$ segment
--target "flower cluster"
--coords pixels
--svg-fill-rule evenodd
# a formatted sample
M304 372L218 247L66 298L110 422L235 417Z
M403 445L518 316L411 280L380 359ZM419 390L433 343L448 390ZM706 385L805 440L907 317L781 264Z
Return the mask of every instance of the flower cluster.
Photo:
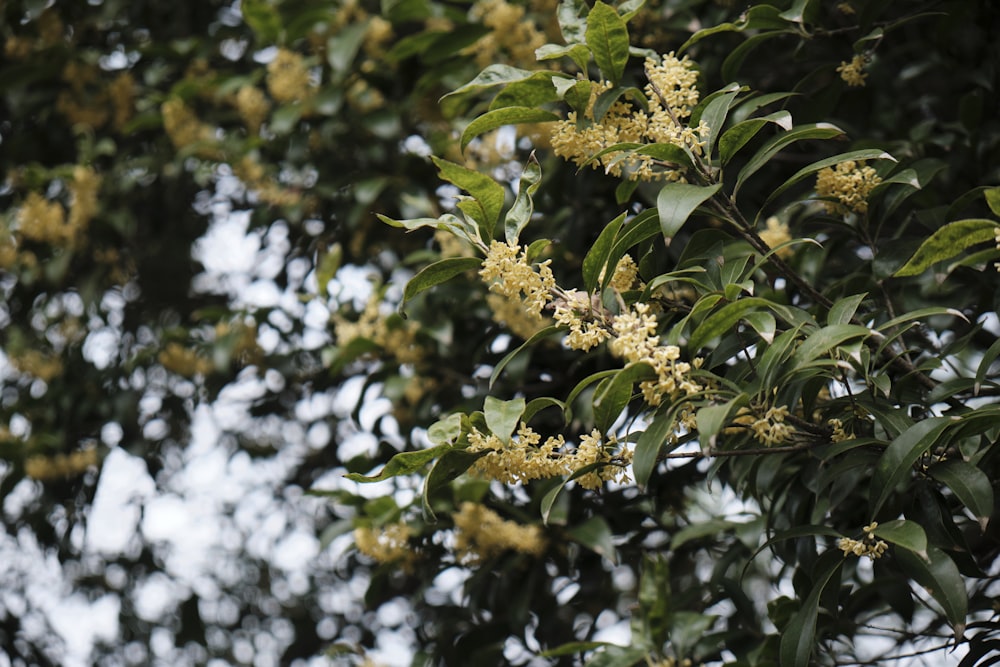
M287 103L302 102L310 98L314 91L304 59L300 54L281 48L276 56L267 66L267 75L266 82L268 90L273 99L280 103Z
M480 68L504 60L503 54L507 55L511 63L520 67L536 67L535 50L545 44L546 38L531 19L525 17L526 11L524 7L502 0L477 0L470 11L470 18L481 21L490 32L475 42L468 50L473 53ZM548 10L552 12L555 8L553 4Z
M769 408L761 414L745 407L740 409L732 422L737 425L748 428L756 440L766 446L777 445L786 442L795 432L794 427L784 421L791 414L787 406Z
M249 133L253 136L257 135L263 123L267 118L270 112L270 105L262 91L254 85L244 85L237 92L234 98L234 103L239 114Z
M622 100L614 102L599 121L595 116L594 107L599 95L612 87L610 82L592 85L589 102L582 123L575 111L569 113L566 120L555 122L550 140L554 153L582 167L589 163L594 167L603 166L607 173L617 177L625 176L631 180L651 180L684 181L683 171L674 165L666 164L647 155L614 151L591 161L595 154L618 143L666 143L680 147L696 155L701 155L710 128L703 122L694 128L685 123L700 96L695 86L697 74L688 58L678 59L671 53L662 57L659 63L651 58L646 60L645 67L648 82L645 91L649 99L649 111L643 111Z
M873 168L854 161L845 161L835 166L822 169L817 173L816 190L818 196L838 200L824 203L829 213L844 213L851 211L862 214L868 211L868 198L873 189L883 181Z
M839 419L828 419L827 424L831 429L831 441L835 443L855 438L854 432L850 432L845 429L841 420Z
M603 321L603 309L600 303L594 303L595 298L588 294L573 289L564 292L563 297L555 303L554 317L557 323L570 329L565 341L567 346L571 349L587 351L607 340L611 337L611 333Z
M680 361L680 349L673 345L660 345L656 317L649 312L650 306L645 303L635 303L631 310L615 317L611 325L615 336L610 345L610 351L630 363L644 363L651 366L657 377L640 383L640 389L647 404L652 407L660 405L664 398L673 399L682 394L688 396L702 391L703 387L691 378L692 363ZM696 358L694 367L700 366L701 360Z
M180 150L196 144L207 144L212 141L214 133L210 126L200 121L195 113L179 98L174 97L163 103L161 109L165 131L176 149ZM214 153L209 147L198 153L204 157L209 157Z
M862 55L855 55L850 62L842 62L836 71L840 74L842 80L852 87L861 87L865 85L865 80L868 75L864 70L868 60Z
M400 563L405 568L411 563L415 555L408 545L413 530L404 522L396 522L379 528L367 527L359 527L354 530L354 538L357 549L363 554L380 563Z
M401 363L416 363L424 357L424 351L416 341L416 325L397 317L391 318L384 315L381 310L382 302L376 293L369 301L357 321L351 321L339 316L334 317L334 328L337 345L344 346L356 339L366 339L372 341L387 353L392 355Z
M312 205L307 197L304 201L301 192L297 189L285 187L273 177L269 176L264 166L251 155L246 155L237 163L233 165L233 173L251 190L258 200L272 206L287 207L294 206L305 203L307 209Z
M518 255L521 246L498 241L493 241L483 262L480 276L489 286L491 292L522 302L526 313L538 315L551 298L551 291L556 285L550 266L551 260L547 260L536 267L528 261L526 249Z
M876 540L874 532L878 525L875 521L870 524L863 527L864 536L861 541L846 537L840 538L837 543L838 548L843 551L845 558L848 554L852 554L858 557L867 556L872 560L879 558L884 554L888 547L887 543L882 540Z
M35 455L26 459L24 463L25 474L30 478L41 481L52 481L60 479L66 479L78 476L99 463L99 456L95 447L89 447L66 454L59 454L52 456Z
M515 299L499 294L492 293L487 296L487 303L491 310L494 321L506 327L513 333L523 339L527 339L549 324L549 320L538 312L525 310L520 299Z
M25 349L18 352L8 351L8 359L12 366L20 372L32 375L47 382L63 373L63 365L59 356L46 354L36 349Z
M473 464L472 471L482 477L499 481L506 484L513 484L571 474L586 466L597 463L608 464L578 478L577 482L584 488L597 489L608 480L623 481L626 476L623 466L630 461L632 452L624 448L613 456L614 439L606 447L598 430L581 437L580 442L574 450L563 452L565 441L562 435L548 438L541 444L541 436L523 422L514 437L506 445L495 435L486 435L474 428L469 435L469 452L489 452Z
M187 347L177 342L171 342L158 354L158 362L169 371L181 376L189 378L199 375L206 375L212 372L214 365L210 359L199 354L197 350Z
M791 240L791 237L788 225L775 216L771 216L766 221L766 229L759 232L759 236L769 248L773 249ZM778 249L775 253L779 258L784 259L789 257L794 253L794 249L790 246L786 246Z
M523 526L513 521L504 520L499 514L480 504L471 502L462 502L459 512L452 515L456 531L455 552L461 564L472 565L489 559L509 550L539 557L544 553L546 543L542 529L538 525Z

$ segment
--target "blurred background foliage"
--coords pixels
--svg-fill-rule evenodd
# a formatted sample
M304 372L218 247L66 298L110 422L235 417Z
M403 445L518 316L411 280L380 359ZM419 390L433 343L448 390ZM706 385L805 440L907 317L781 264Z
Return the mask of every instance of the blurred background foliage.
M853 304L867 326L933 308L895 332L902 368L845 339L821 373L794 384L803 411L839 380L862 394L863 412L841 392L823 406L858 434L836 453L660 459L643 484L609 484L597 493L555 478L509 487L461 473L473 462L459 457L433 486L416 473L359 486L344 474L374 475L395 455L468 436L448 414L483 411L485 396L566 399L583 378L622 367L607 353L581 355L548 336L490 376L504 357L550 320L521 321L476 278L472 247L426 226L406 234L377 219L435 219L454 210L458 190L434 155L500 182L509 207L533 151L542 172L526 243L542 238L559 285L580 285L581 264L609 221L656 207L658 184L630 184L553 156L545 123L494 126L461 147L470 122L504 106L567 111L552 91L552 77L598 77L591 55L535 60L540 47L580 43L590 7L581 0L355 1L58 2L0 1L0 341L0 487L5 531L0 643L9 664L361 664L685 664L866 664L924 650L935 665L955 642L974 665L1000 641L995 609L997 536L991 517L996 478L997 250L982 237L911 277L894 275L935 231L958 219L997 220L989 198L1000 177L998 10L990 1L734 2L669 0L620 3L633 50L621 80L641 88L643 56L684 50L697 65L702 97L735 81L773 99L764 111L786 110L797 124L832 123L844 131L832 144L808 141L774 157L739 194L744 215L777 216L792 236L816 239L780 256L826 299ZM906 172L909 185L882 189L865 216L827 212L806 180L772 200L771 195L795 170L833 154L869 148L887 150L899 164L878 168L884 178ZM646 281L678 267L737 261L753 250L709 215L699 215L664 245L662 236L629 247ZM943 411L962 420L956 436L926 449L877 518L866 513L873 471L888 443ZM861 527L874 519L920 524L929 560L903 553L911 535L886 532L894 551L879 561L845 560L833 541L839 534L866 540ZM111 608L115 626L74 645L35 576L44 561L50 593L90 610ZM765 349L757 330L732 324L718 339L706 339L707 372L745 382L744 335ZM531 427L575 441L595 427L591 385L570 402L571 414L540 403ZM745 274L754 295L825 317L827 306L763 263ZM436 260L464 257L451 279L401 304L407 279ZM696 285L663 295L675 323L712 290ZM521 70L518 87L467 86L483 69L500 65ZM778 129L752 137L726 170L735 174ZM928 471L943 456L963 462L962 475ZM100 540L109 516L127 529L117 541ZM860 83L841 73L858 57ZM805 637L804 648L782 644L781 636Z

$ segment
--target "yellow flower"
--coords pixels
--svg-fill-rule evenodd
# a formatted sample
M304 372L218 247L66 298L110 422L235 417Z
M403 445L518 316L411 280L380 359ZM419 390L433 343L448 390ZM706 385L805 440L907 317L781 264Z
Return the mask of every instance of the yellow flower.
M868 60L862 55L855 55L850 62L845 61L840 64L836 71L840 74L842 80L852 87L861 87L865 85L865 80L868 75L864 70Z
M760 237L768 247L773 249L791 240L791 237L787 223L782 222L775 215L767 219L766 224L767 228L759 233ZM775 254L782 259L786 259L794 253L794 249L790 246L786 246L777 250Z
M302 102L309 98L314 91L309 78L309 73L304 60L300 54L281 48L276 56L267 66L267 87L272 97L280 103Z
M399 563L407 570L416 556L408 544L412 533L410 526L402 522L396 522L379 528L365 527L359 527L355 529L354 534L355 544L359 552L380 563Z
M474 564L494 557L505 551L515 551L537 557L543 555L547 543L540 527L536 525L523 526L513 521L504 520L495 512L480 504L469 502L463 502L460 507L460 511L453 515L456 532L455 550L460 562L464 564Z
M817 173L816 192L820 197L835 198L837 202L825 202L826 209L832 213L844 213L849 210L858 213L865 213L868 209L868 199L873 189L883 181L872 167L853 161L844 161L833 167L826 167Z

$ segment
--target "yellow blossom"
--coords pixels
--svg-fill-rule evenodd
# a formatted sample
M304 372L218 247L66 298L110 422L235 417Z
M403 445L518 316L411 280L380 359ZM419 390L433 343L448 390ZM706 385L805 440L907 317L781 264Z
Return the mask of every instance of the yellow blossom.
M17 231L22 238L34 241L61 246L70 245L74 239L74 229L65 222L65 210L58 202L48 201L40 194L36 192L30 192L17 212Z
M460 511L452 515L456 530L455 550L460 562L464 564L475 564L494 557L506 551L515 551L537 557L543 555L546 545L543 532L538 525L523 526L513 521L504 520L495 512L480 504L469 502L463 502L460 507Z
M615 317L612 326L615 337L609 345L610 351L630 363L644 363L650 365L656 374L656 379L640 382L640 389L647 404L653 407L660 405L664 398L674 399L682 395L689 396L703 390L702 386L691 378L692 363L680 361L680 349L673 345L660 346L656 319L649 311L649 303L636 303L630 310ZM700 360L695 359L695 368L700 364Z
M396 317L390 319L381 312L381 301L378 293L373 295L356 321L352 321L338 315L334 317L334 328L336 341L339 346L344 346L356 339L366 339L373 342L401 363L414 363L424 358L424 351L416 339L417 324Z
M883 181L872 167L853 161L844 161L835 166L822 169L817 173L816 190L819 197L835 198L837 202L825 202L826 209L832 213L843 213L850 210L860 214L868 211L868 198L872 190Z
M855 55L850 62L842 62L836 71L840 74L842 80L852 87L861 87L865 85L865 80L868 75L864 70L868 60L862 55Z
M164 128L174 146L179 150L198 143L206 143L211 141L213 137L212 129L208 125L201 122L193 111L179 98L174 97L161 104L161 110L163 117Z
M401 564L406 570L416 555L408 544L412 533L410 526L402 522L396 522L379 528L365 527L359 527L354 530L354 539L358 551L378 562L383 564L394 563Z
M791 240L791 237L788 225L775 216L771 216L766 221L766 229L759 233L760 237L769 248L773 249ZM775 253L780 259L786 259L794 253L794 249L790 246L785 246L778 249Z
M18 371L29 374L48 382L63 373L63 365L61 359L55 355L50 355L34 349L28 349L15 353L10 353L9 361Z
M518 255L521 246L493 240L479 274L489 286L490 291L522 302L526 313L540 314L546 303L551 300L551 291L555 286L555 280L550 267L551 259L539 264L537 268L528 262L526 251Z
M177 342L171 342L158 354L158 361L169 371L188 378L198 375L206 375L212 371L214 367L211 360L201 355L195 350L184 346Z
M467 51L474 53L477 63L481 68L505 59L517 66L528 68L538 67L534 51L546 43L546 38L531 19L525 17L525 8L502 0L477 0L470 11L470 18L480 20L491 32L475 42Z
M487 303L491 310L494 321L504 326L517 336L526 340L550 323L548 319L539 312L529 311L525 309L520 299L513 299L505 295L491 293L487 295Z
M261 126L270 113L270 106L263 92L254 85L244 85L237 92L235 98L235 104L242 120L251 135L258 135Z
M589 295L575 290L564 291L564 297L555 303L554 317L557 323L570 329L565 341L570 349L587 351L594 347L611 338L611 333L604 323L602 317L597 317L596 313L604 314L599 303L595 305Z
M121 130L131 119L134 112L135 82L133 77L127 72L123 72L108 84L107 91L110 98L113 114L113 124L116 130Z
M302 102L309 98L314 91L309 78L309 73L304 60L300 54L281 48L275 58L267 65L267 87L272 97L280 103Z
M78 476L99 463L99 457L96 448L89 447L66 454L59 454L52 456L37 455L27 458L24 463L25 474L30 478L41 481L52 481L60 479L67 479Z
M588 106L581 120L575 111L569 113L566 120L554 122L550 141L556 155L572 161L581 167L589 163L594 168L603 167L610 175L635 180L650 180L685 181L682 168L639 154L607 153L597 160L590 160L595 154L618 143L669 143L698 155L702 153L710 129L703 121L693 128L685 122L700 97L695 85L697 74L688 58L678 59L671 53L662 57L659 62L651 58L646 60L648 111L643 111L622 100L615 101L598 122L594 113L594 106L599 95L612 87L609 81L593 85Z
M843 552L845 557L850 554L858 557L865 556L872 560L879 558L884 554L888 547L887 543L882 540L875 538L874 533L878 524L873 521L870 525L864 526L862 530L864 535L861 541L846 537L840 538L837 543L838 548Z
M78 235L87 228L90 221L96 213L98 208L97 197L101 182L101 177L91 168L80 165L76 165L73 170L73 178L69 185L70 197L70 206L68 224L73 230L74 235Z

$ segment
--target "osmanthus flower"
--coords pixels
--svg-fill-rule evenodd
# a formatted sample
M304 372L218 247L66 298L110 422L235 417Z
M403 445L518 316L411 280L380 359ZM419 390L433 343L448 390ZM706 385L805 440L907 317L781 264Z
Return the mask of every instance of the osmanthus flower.
M785 422L790 413L788 406L770 407L766 410L754 408L743 407L738 412L732 423L737 426L726 429L727 434L739 432L744 428L748 429L754 438L760 443L766 446L778 445L787 442L792 435L796 432L794 426Z
M861 87L865 86L865 80L868 75L863 69L867 64L867 60L865 56L861 55L855 55L851 61L846 61L841 63L836 70L840 75L843 81L852 87Z
M409 544L409 540L412 534L412 528L404 522L397 522L378 527L357 527L354 531L355 544L359 552L382 564L392 563L399 564L406 568L412 563L416 556Z
M550 266L551 260L536 264L530 263L527 257L527 251L522 251L519 245L493 240L483 262L480 276L489 286L490 291L522 303L526 313L538 316L547 303L552 297L551 293L556 285Z
M884 554L888 547L887 543L882 540L875 538L874 532L878 525L876 521L862 528L864 535L861 540L856 540L846 537L840 538L837 543L838 548L843 552L845 557L851 554L858 557L865 556L872 560L879 558Z
M821 170L817 173L816 190L818 196L837 200L824 203L829 213L846 213L850 211L861 214L866 213L868 209L868 199L873 189L882 182L875 169L860 162L849 160Z
M633 305L630 310L615 317L612 324L614 338L609 345L611 353L631 363L647 363L656 374L656 379L640 382L640 389L647 404L652 407L660 405L665 398L673 400L681 396L690 396L705 389L689 375L693 368L699 367L703 361L699 358L690 363L680 360L680 348L673 345L661 345L657 331L658 324L655 316L651 314L649 304L640 302Z
M759 232L759 236L769 248L773 249L778 247L792 239L789 229L788 224L783 222L777 216L771 216L766 221L766 228ZM790 246L786 246L778 249L775 253L780 259L786 259L794 253L794 249Z
M522 422L515 435L507 444L493 434L485 434L473 428L469 435L469 452L487 451L487 455L476 460L471 469L474 474L506 484L514 484L572 474L584 467L596 463L606 464L576 479L582 487L593 490L601 487L605 480L625 481L627 474L624 466L631 461L632 451L624 447L618 448L618 442L613 438L606 442L597 429L588 434L583 435L575 448L569 449L563 435L551 436L542 443L541 435Z
M592 84L588 105L580 119L576 111L569 112L566 120L554 122L550 140L554 153L582 167L589 163L594 168L603 167L609 175L636 180L660 180L685 182L684 170L674 165L666 164L648 155L614 151L592 160L594 154L620 143L668 143L682 148L701 156L709 130L704 121L693 127L685 122L700 97L696 87L697 75L689 58L678 59L671 52L657 60L650 58L644 63L648 82L645 91L648 101L648 111L622 98L613 103L599 120L594 110L598 96L612 88L610 81Z
M513 551L538 557L544 554L546 542L542 529L536 525L521 525L514 521L505 520L497 513L481 504L470 502L463 502L458 511L452 515L456 531L455 551L460 563L467 565L473 565L489 559L506 551Z

